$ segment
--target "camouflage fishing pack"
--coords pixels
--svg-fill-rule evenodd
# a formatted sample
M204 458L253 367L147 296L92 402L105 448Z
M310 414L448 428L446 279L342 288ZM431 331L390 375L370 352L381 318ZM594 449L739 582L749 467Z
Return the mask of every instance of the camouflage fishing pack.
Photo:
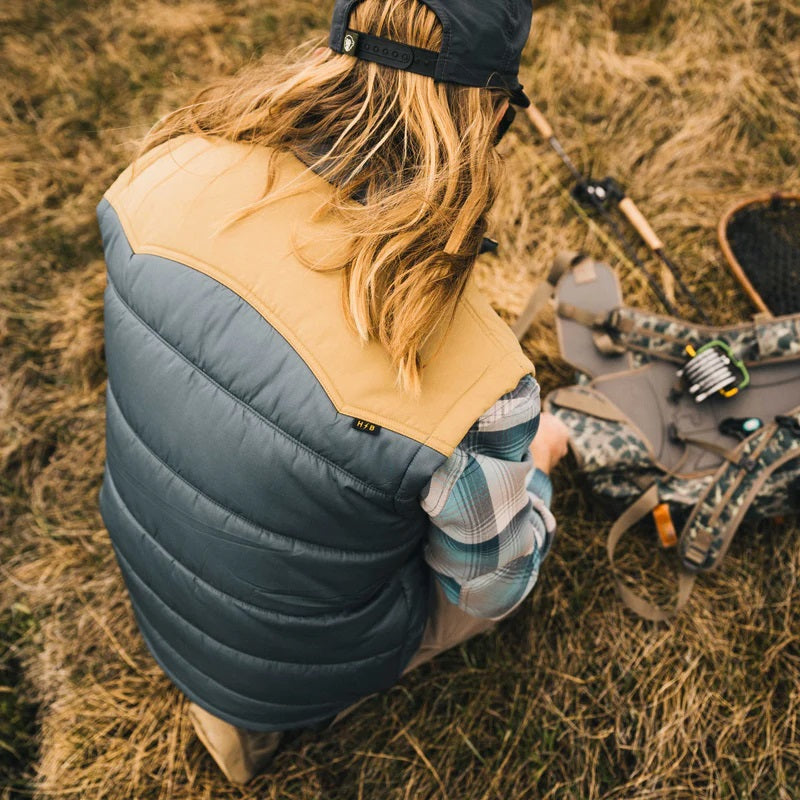
M607 545L611 565L621 536L652 512L663 546L678 548L680 569L677 603L667 610L645 600L617 575L617 587L626 605L648 620L666 620L686 604L697 574L717 568L744 518L768 518L797 512L800 507L800 313L777 318L764 316L738 326L709 327L624 306L615 273L606 265L571 253L559 257L547 285L540 289L515 329L527 328L531 315L555 291L558 336L563 358L577 370L577 384L553 391L544 405L570 428L572 452L593 493L625 509L611 529Z

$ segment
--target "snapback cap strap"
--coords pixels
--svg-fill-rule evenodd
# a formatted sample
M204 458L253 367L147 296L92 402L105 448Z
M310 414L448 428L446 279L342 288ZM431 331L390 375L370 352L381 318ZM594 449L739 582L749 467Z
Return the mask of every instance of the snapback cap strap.
M377 63L389 67L422 75L431 78L435 78L436 68L438 61L439 53L403 44L384 38L348 29L345 33L342 46L343 53L360 59Z

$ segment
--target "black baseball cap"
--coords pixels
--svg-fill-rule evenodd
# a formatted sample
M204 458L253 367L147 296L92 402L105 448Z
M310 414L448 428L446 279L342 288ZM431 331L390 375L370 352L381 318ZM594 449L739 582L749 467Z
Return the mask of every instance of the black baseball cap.
M509 91L513 104L527 108L530 104L518 77L521 54L530 32L532 13L532 0L418 0L435 13L443 28L442 46L439 52L429 51L350 29L348 23L353 9L362 0L336 0L329 43L332 50L393 68L425 75L437 81Z

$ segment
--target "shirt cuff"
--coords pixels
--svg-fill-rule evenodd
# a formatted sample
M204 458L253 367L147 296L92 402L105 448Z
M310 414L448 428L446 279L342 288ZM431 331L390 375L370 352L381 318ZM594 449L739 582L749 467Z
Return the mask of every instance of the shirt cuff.
M553 490L551 481L548 475L539 469L535 469L532 474L528 484L528 490L542 500L548 509L551 505Z

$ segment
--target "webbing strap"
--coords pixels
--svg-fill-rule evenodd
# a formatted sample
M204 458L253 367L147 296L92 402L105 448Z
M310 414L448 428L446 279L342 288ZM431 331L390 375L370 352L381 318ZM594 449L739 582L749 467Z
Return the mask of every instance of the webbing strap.
M622 581L616 569L614 556L617 545L624 534L658 506L660 502L658 485L654 484L624 511L611 528L607 541L607 551L617 590L623 602L629 609L642 618L658 622L667 621L684 608L689 599L696 579L695 575L683 570L679 573L677 598L675 606L671 609L664 609L657 605L646 600L635 592Z
M595 347L601 354L611 357L623 354L627 351L626 346L618 341L615 324L617 317L615 310L603 313L597 313L586 310L569 303L559 302L556 310L559 317L571 320L592 330L592 336ZM614 335L610 332L614 329Z
M534 321L550 301L554 295L557 283L564 274L585 258L584 255L566 252L559 255L555 260L546 280L536 286L525 308L512 326L512 330L518 341L522 340Z
M548 401L557 406L565 408L609 421L630 424L629 418L625 415L614 405L603 396L586 392L577 387L562 387L550 393Z
M596 348L602 354L610 357L622 355L626 352L626 347L620 344L608 333L599 331L595 331L592 337Z
M726 461L739 466L739 460L738 448L726 448L722 446L697 437L685 435L672 426L669 432L670 437L675 441L688 445L693 445L720 456Z
M558 304L557 311L558 315L564 318L570 319L581 324L594 329L600 328L606 324L608 320L608 313L598 313L589 311L578 307L572 304L562 302Z

